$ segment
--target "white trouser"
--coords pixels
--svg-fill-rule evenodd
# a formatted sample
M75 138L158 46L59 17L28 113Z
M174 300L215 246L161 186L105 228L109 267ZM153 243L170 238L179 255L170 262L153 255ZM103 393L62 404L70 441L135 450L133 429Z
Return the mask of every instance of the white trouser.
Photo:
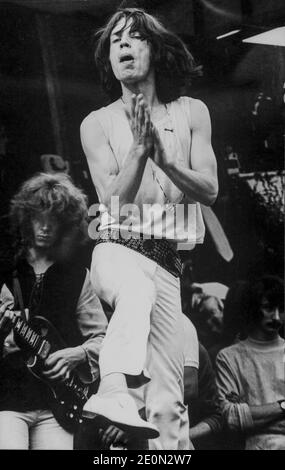
M178 319L181 314L180 281L151 260L129 248L110 242L100 244L94 249L91 271L91 279L98 296L110 305L114 309L101 350L99 362L101 377L111 373L118 372L133 376L150 376L151 380L144 389L144 396L147 419L158 427L161 437L149 441L150 449L189 449L188 427L183 424L185 417L183 399L183 371L184 367L183 348L183 336ZM181 436L182 429L185 435Z
M0 449L43 450L73 450L73 435L62 428L55 419L51 411L47 410L36 410L34 411L21 412L15 411L0 411Z

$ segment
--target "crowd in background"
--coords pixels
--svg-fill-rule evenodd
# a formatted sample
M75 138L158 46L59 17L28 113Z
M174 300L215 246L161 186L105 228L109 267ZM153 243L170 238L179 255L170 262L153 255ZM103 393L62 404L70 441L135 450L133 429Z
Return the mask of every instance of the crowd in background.
M276 276L264 276L258 279L247 281L237 281L228 288L218 283L184 285L182 296L184 300L184 312L196 326L199 340L198 407L195 402L189 403L190 429L199 421L208 423L208 430L193 441L197 448L258 449L284 449L285 443L284 413L281 408L281 401L284 397L285 374L284 369L284 309L283 282Z

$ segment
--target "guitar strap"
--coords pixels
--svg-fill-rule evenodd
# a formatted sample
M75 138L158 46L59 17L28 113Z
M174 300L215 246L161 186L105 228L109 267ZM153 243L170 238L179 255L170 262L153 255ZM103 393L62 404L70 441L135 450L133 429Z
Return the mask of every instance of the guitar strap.
M13 273L13 292L15 301L15 305L18 305L19 308L21 313L21 318L25 321L27 321L28 320L25 312L23 299L22 292L19 280L17 275L17 271L15 270Z

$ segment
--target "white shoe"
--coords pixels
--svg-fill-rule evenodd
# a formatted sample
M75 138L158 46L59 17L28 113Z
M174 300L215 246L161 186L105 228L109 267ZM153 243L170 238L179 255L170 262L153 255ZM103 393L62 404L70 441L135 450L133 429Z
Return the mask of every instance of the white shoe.
M117 393L109 396L101 395L92 395L83 407L83 417L93 419L98 415L115 424L123 430L144 438L151 439L159 436L159 432L154 425L140 418L134 399L127 393L121 392L123 393Z

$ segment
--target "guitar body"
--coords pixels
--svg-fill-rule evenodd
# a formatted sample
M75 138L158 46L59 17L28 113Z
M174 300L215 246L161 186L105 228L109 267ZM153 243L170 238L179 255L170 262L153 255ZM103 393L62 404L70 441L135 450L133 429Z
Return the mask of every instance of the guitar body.
M44 361L38 354L30 353L29 348L25 347L25 362L30 372L37 378L47 385L50 393L48 399L51 409L56 419L63 428L72 433L77 429L78 425L82 422L81 417L83 407L88 398L88 386L82 383L76 373L72 373L67 381L52 380L48 379L42 374L45 369ZM66 345L53 325L46 319L37 315L28 322L30 328L50 344L49 354L61 349L65 349Z

